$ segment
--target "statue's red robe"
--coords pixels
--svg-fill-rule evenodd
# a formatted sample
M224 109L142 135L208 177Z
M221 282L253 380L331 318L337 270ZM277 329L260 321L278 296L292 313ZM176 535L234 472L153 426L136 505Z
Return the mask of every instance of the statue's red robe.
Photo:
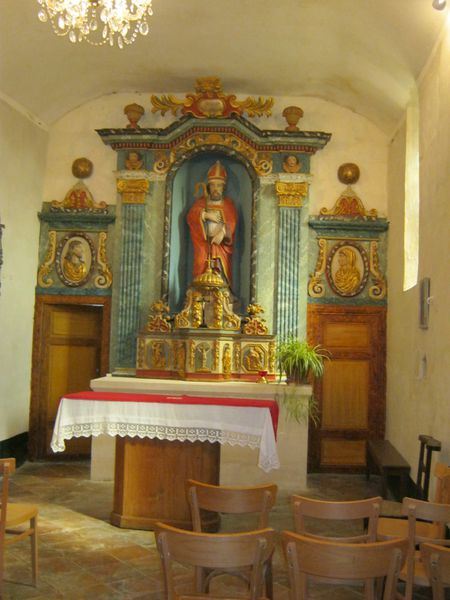
M224 197L221 203L214 203L211 207L216 211L221 211L226 228L226 234L222 244L211 244L211 251L212 266L213 268L217 258L220 262L222 272L230 286L232 281L232 258L234 242L234 237L237 221L237 212L233 202L230 198ZM209 246L204 224L201 217L202 213L207 207L207 201L205 197L201 197L196 200L187 215L187 220L194 249L193 271L192 275L194 279L206 270Z

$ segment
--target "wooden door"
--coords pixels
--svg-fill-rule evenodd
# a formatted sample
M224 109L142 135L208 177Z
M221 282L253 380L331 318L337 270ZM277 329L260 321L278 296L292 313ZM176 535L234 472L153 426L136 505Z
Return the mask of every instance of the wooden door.
M315 426L311 423L309 435L308 466L310 471L362 470L365 466L365 454L366 440L384 437L385 419L385 349L386 343L385 308L326 305L310 305L308 309L308 336L310 340L327 348L331 354L331 359L326 361L324 375L314 386L314 394L319 406L320 422Z
M35 337L35 346L33 352L33 370L35 375L33 388L30 427L30 446L32 457L54 456L50 446L54 423L60 398L66 394L89 389L90 380L104 374L104 353L105 335L103 329L105 324L103 303L97 304L44 302L38 311L39 330ZM91 438L77 438L66 442L65 456L90 455Z

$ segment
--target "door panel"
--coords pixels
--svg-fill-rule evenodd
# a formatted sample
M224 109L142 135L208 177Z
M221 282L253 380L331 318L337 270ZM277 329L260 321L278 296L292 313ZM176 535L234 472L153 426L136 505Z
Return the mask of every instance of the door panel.
M317 425L310 424L308 465L310 471L323 470L361 470L365 464L365 445L367 439L384 436L385 403L385 307L362 307L327 305L308 305L308 335L310 342L324 346L331 353L331 359L325 362L324 377L314 383L314 395L319 405L320 419Z
M355 360L341 360L335 359L325 364L323 382L322 411L322 429L368 429L368 424L369 372L371 367L368 360L359 361Z
M332 323L324 323L323 340L324 346L328 348L336 348L369 349L370 345L370 332L366 323L330 322Z
M365 442L363 441L339 440L322 438L321 447L321 466L335 466L344 467L350 465L356 466L354 465L365 466Z
M60 398L65 394L89 389L90 380L98 376L100 371L101 319L101 308L89 306L48 306L47 311L48 330L47 359L44 363L47 369L46 404L47 421L46 434L47 445L49 453L54 423ZM91 438L77 438L67 442L65 455L73 454L90 455Z
M107 373L107 353L109 341L109 303L103 302L90 303L88 298L72 298L72 303L66 298L62 301L55 298L51 298L46 301L38 300L35 313L35 329L33 349L33 384L30 417L30 453L32 458L42 458L56 455L49 449L60 397L66 394L89 389L91 379ZM67 442L64 456L77 455L90 455L91 438L77 438Z

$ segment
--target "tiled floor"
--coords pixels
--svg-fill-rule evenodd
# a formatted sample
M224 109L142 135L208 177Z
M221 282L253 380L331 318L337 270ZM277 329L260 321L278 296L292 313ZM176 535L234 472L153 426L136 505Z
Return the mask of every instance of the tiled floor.
M112 504L112 484L89 481L89 466L88 462L25 463L13 475L10 499L40 504L40 535L39 539L40 575L38 588L31 587L30 554L28 541L7 548L4 599L28 599L101 600L105 599L164 600L159 562L152 532L120 529L111 525L108 520ZM353 499L376 495L378 491L376 477L367 483L361 475L311 475L308 480L307 494L317 498ZM313 593L314 599L331 600L357 600L363 597L358 589L316 587ZM288 600L286 567L278 550L274 562L274 600ZM291 528L289 498L281 493L271 516L271 526L278 530ZM416 593L415 600L432 598L427 589L424 594ZM186 577L182 575L179 580L181 585ZM228 587L225 581L221 585Z

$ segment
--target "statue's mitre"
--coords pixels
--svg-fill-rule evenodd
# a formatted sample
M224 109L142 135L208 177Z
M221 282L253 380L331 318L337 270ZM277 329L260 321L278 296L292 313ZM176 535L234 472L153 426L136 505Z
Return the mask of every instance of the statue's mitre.
M227 177L227 174L225 169L218 160L217 162L213 164L208 171L207 176L208 181L215 180L219 180L223 182L225 182Z

